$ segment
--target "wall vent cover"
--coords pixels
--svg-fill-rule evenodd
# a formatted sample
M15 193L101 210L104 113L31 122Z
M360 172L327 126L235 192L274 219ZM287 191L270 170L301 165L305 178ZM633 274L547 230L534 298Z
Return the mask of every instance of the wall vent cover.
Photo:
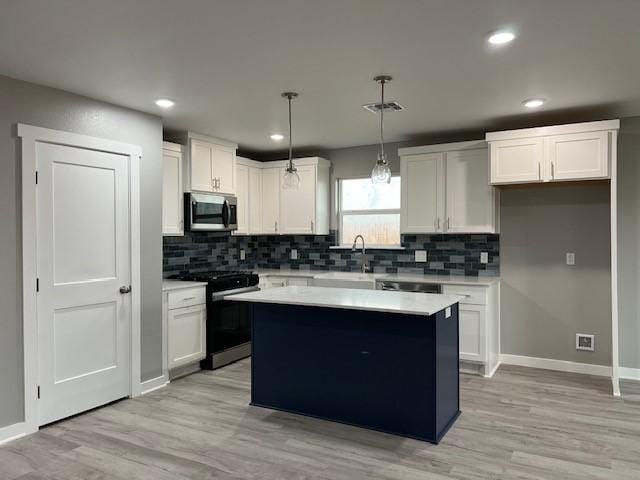
M594 342L594 335L582 334L578 333L576 336L576 350L594 351L595 347Z
M379 113L382 109L386 113L400 111L406 108L400 104L396 101L388 101L383 104L379 102L377 103L373 103L362 105L365 109L372 113Z

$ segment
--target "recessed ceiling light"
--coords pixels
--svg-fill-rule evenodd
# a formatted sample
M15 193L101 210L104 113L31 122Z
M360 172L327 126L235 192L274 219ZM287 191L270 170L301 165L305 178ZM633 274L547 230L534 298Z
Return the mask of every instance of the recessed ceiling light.
M170 108L174 106L175 102L169 99L163 98L159 99L158 98L155 102L156 105L162 108Z
M532 99L524 100L523 105L528 108L536 108L542 106L546 101L545 99L539 98L534 98Z
M513 32L507 31L497 31L490 35L488 39L488 43L495 45L500 45L508 43L515 39L515 35Z
M284 135L277 133L273 134L270 137L272 140L278 142L283 140L284 139Z

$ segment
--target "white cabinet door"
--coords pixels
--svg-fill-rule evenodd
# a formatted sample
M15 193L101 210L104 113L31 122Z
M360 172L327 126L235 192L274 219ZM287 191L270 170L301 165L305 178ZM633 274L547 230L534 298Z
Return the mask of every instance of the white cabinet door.
M528 138L524 139L504 140L491 142L490 147L491 182L493 184L527 183L543 181L543 142L542 138Z
M609 178L609 132L587 132L583 133L550 136L545 138L545 150L550 169L549 176L550 180L557 181L588 179Z
M425 233L442 232L444 227L444 154L440 153L433 154L412 155L401 158L401 233Z
M491 233L495 232L495 206L494 187L489 185L488 164L488 153L486 149L449 152L446 155L446 232L475 233L473 232Z
M238 234L245 234L249 233L249 227L248 223L249 217L250 192L249 187L249 173L250 167L243 165L237 165L236 170L236 186L237 208L237 230L233 233Z
M163 235L183 235L183 191L182 168L182 152L168 149L163 149L163 191L162 214L162 229Z
M190 146L190 174L191 190L195 191L212 192L214 191L213 173L212 169L213 165L214 149L214 145L206 142L192 139Z
M460 359L475 362L486 362L486 340L485 323L486 307L466 304L459 304L459 339Z
M249 167L248 178L248 194L249 198L248 213L248 233L262 233L262 201L262 168Z
M314 233L315 224L316 176L316 166L297 166L297 172L300 178L299 188L282 190L281 195L281 228L279 233L288 234L310 234Z
M168 311L168 330L167 334L168 338L168 368L170 369L196 362L205 358L206 354L206 305L197 305L192 307L180 308Z
M279 233L280 211L281 177L282 173L282 169L278 168L265 168L262 172L262 233L269 234Z
M212 177L214 180L214 191L218 193L232 194L235 193L235 168L236 156L234 148L219 145L215 145L213 149L212 166Z

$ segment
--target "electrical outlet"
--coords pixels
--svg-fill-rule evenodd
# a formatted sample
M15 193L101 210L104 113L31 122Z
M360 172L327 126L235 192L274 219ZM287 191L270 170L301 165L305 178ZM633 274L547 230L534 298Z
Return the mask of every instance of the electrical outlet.
M416 250L415 253L415 262L426 262L427 260L427 252L424 250Z
M569 265L575 265L575 253L566 253L566 264Z
M244 249L240 249L239 256L240 256L240 260L245 260L246 258L246 253Z
M290 259L295 260L299 259L298 258L298 254L297 249L291 249L290 254Z
M481 252L480 255L480 263L483 264L488 264L489 259L488 258L488 252Z
M582 334L578 333L576 336L576 350L593 351L595 350L595 339L594 335L588 334Z

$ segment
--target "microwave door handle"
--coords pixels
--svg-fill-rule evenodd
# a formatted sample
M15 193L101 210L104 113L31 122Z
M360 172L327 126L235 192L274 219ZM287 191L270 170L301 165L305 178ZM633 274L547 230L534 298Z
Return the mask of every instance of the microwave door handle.
M225 228L229 228L229 205L226 199L223 203L222 212L222 217L223 223Z

